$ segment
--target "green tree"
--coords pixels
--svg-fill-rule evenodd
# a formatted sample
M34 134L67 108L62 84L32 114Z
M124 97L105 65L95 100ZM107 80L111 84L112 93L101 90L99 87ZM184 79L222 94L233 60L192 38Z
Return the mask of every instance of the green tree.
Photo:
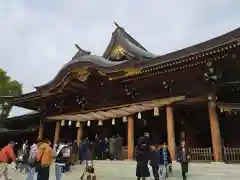
M7 103L7 97L16 96L20 95L22 92L22 86L18 81L14 80L11 79L4 70L0 68L0 128L3 127L3 120L9 115L10 109L11 111L12 106Z

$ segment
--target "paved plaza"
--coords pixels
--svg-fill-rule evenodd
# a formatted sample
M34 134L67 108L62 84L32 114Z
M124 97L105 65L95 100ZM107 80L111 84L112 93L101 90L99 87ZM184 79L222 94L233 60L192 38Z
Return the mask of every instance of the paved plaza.
M234 164L218 164L196 163L190 163L188 179L191 180L238 180L240 176L240 165ZM132 161L96 161L95 165L96 167L97 180L136 180L135 173L135 168L136 164ZM79 179L81 173L84 167L83 165L77 165L72 167L72 172L64 174L63 180L72 180ZM180 165L177 163L173 163L173 175L168 180L177 180L181 179L180 170ZM14 172L11 170L9 170L9 174L13 180L26 180L26 174L21 174L18 172ZM51 172L51 176L50 180L56 180L54 173L54 167L52 167ZM154 178L152 177L148 180L153 180Z

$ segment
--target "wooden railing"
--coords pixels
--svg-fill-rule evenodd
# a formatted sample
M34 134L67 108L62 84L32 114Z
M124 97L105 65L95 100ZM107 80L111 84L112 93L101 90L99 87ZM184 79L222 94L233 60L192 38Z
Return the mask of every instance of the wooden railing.
M193 162L210 162L214 161L212 150L211 148L191 148L189 149L191 154L190 160ZM240 148L223 148L224 152L223 151L223 156L224 162L229 163L240 163ZM123 159L127 159L127 147L123 147Z
M223 151L224 155L224 161L227 163L240 163L240 148L229 148L225 147L223 148L224 152Z
M211 162L213 158L212 157L212 153L211 148L190 148L191 157L190 158L191 161L206 162Z

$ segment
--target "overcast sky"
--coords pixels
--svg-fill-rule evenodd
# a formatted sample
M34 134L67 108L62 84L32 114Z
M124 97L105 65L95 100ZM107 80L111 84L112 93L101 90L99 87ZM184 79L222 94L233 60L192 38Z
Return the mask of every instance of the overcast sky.
M240 26L240 0L140 0L122 0L118 1L110 0L43 0L39 1L23 0L0 0L0 67L7 71L10 76L23 84L24 92L26 93L34 90L34 86L42 85L53 78L61 67L68 61L69 61L77 50L74 45L76 43L84 49L93 52L91 54L102 55L110 39L115 27L113 21L117 22L149 51L160 55L198 43L220 35L236 28Z

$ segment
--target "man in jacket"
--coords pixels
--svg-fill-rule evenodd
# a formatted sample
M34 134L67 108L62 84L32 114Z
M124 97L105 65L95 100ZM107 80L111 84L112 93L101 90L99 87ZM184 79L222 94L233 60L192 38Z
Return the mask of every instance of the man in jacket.
M159 154L160 171L160 174L164 176L162 177L166 179L168 176L168 168L169 164L171 164L172 163L170 153L167 147L167 145L168 144L164 143L162 148L160 149Z
M49 179L49 175L50 167L52 163L53 159L53 151L51 147L50 146L51 142L47 139L43 141L43 144L41 144L37 153L37 159L40 163L41 165L38 171L38 176L37 180L47 180Z
M8 163L9 165L12 161L16 161L16 157L14 153L14 148L15 144L14 142L10 142L8 145L3 148L0 152L0 179L8 180Z
M159 159L160 161L159 155L159 151L157 145L153 146L151 146L150 159L150 165L152 168L152 170L155 180L159 180L159 176L158 172L159 168Z
M186 143L184 139L183 141L182 139L181 144L179 152L178 160L181 164L181 167L183 180L186 180L187 178L186 174L188 171L188 163L190 159L190 154L189 150L186 146Z

